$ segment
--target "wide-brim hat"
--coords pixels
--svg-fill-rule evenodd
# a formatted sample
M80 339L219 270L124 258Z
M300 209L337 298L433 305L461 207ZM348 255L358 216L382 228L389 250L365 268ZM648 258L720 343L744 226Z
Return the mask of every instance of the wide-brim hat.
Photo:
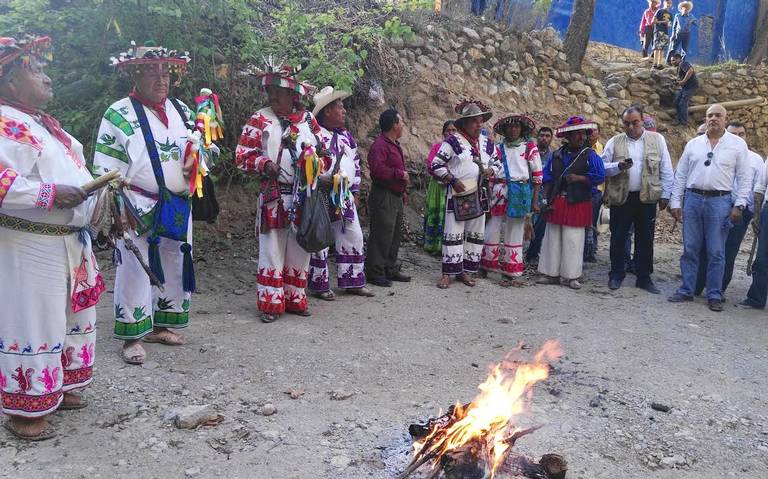
M343 90L336 90L330 86L326 86L313 96L314 108L312 112L316 117L321 110L337 100L343 100L351 96L351 93Z
M693 2L689 1L683 1L678 4L678 10L681 11L685 7L687 7L689 13L693 10Z
M598 128L597 124L580 116L572 116L563 124L556 129L556 137L563 138L567 133L575 131L584 130L588 133Z
M126 52L122 52L116 57L110 57L111 64L117 69L121 71L125 71L140 72L143 67L151 65L167 64L173 73L181 74L185 71L190 60L189 53L175 50L170 50L161 46L155 46L153 42L147 42L141 46L137 46L135 42L131 42L131 47Z
M0 76L6 73L4 67L11 64L19 58L32 57L49 61L52 59L51 48L51 39L46 36L40 37L28 35L19 40L12 37L0 37ZM30 61L27 58L26 62Z
M521 125L523 135L529 134L537 129L535 121L526 115L520 114L508 114L500 119L495 123L493 128L496 133L502 135L504 134L504 127L517 123Z
M493 115L493 114L488 107L478 100L463 100L455 106L454 110L458 116L455 121L481 116L484 122L488 121Z

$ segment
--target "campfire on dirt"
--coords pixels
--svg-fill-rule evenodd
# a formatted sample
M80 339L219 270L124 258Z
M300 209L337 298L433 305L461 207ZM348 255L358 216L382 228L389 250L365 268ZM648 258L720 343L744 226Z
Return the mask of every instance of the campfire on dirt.
M408 478L423 466L431 469L426 478L436 479L442 475L446 479L503 479L520 478L543 479L564 479L567 468L565 460L557 454L546 454L537 462L521 454L513 453L512 448L518 439L542 427L521 428L518 423L519 416L527 410L531 400L534 384L549 377L550 362L562 355L558 342L548 340L530 363L518 360L523 348L519 347L498 364L494 365L487 379L478 386L480 393L467 405L455 404L445 414L421 424L414 424L409 427L409 432L414 441L414 458L398 479Z

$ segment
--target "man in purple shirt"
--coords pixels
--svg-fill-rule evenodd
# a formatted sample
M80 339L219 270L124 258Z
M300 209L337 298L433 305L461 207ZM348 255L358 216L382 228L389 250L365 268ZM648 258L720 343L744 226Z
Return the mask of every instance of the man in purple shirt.
M406 188L411 182L405 167L404 155L398 141L402 134L404 123L398 112L392 108L380 114L379 123L382 132L370 148L368 155L368 161L372 185L368 203L370 219L370 231L367 255L365 265L365 272L369 283L381 287L390 287L393 281L408 282L411 278L399 271L397 260L402 232L404 203L407 197Z

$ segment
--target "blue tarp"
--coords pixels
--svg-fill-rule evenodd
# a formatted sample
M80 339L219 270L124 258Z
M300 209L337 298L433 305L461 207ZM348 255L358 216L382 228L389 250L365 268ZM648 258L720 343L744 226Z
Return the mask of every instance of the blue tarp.
M694 0L693 15L699 19L699 25L694 28L690 47L689 58L698 63L708 64L731 59L741 61L747 57L752 45L754 21L758 7L758 0ZM639 23L643 12L647 7L647 2L643 0L596 0L595 15L590 39L640 51ZM564 36L570 20L574 0L553 0L547 21ZM673 1L673 8L676 13L678 1Z

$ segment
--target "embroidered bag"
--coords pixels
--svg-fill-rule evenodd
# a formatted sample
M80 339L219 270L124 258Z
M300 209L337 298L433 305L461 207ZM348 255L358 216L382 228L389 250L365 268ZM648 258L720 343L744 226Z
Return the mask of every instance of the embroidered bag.
M487 199L487 195L482 177L483 171L482 163L473 154L473 161L477 164L479 173L477 182L477 186L472 192L453 193L453 210L456 221L464 221L480 217L485 214L489 207L489 203Z
M192 219L195 221L205 221L209 223L214 223L220 210L215 193L214 183L209 174L203 178L203 197L201 198L196 195L192 195ZM179 102L176 98L169 99L189 130L195 130L194 126L190 121Z
M524 217L531 212L532 202L531 185L527 182L512 181L510 175L507 161L506 150L502 145L501 149L502 162L504 170L507 188L507 206L506 213L508 217L515 218Z

